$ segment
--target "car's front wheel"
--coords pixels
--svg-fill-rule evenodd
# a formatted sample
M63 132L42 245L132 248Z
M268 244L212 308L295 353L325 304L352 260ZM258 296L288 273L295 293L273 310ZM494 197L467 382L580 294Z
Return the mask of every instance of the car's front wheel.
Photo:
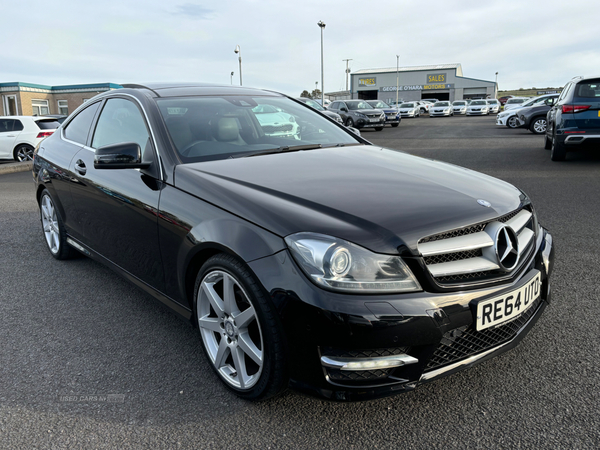
M199 272L196 280L194 294L194 312L206 355L213 369L227 387L241 397L250 400L262 400L278 394L286 388L288 380L283 335L277 314L269 299L263 292L254 276L243 262L230 255L219 254L208 259Z
M33 160L34 147L26 144L21 144L14 149L13 156L16 161L23 162L29 161Z
M348 117L346 120L345 125L348 127L354 127L354 122L352 118Z
M43 231L47 246L50 252L55 259L61 260L71 258L75 252L67 243L67 237L65 227L59 212L48 190L44 189L41 195L39 204L40 208L40 214Z
M542 117L535 119L530 126L530 131L534 133L535 134L542 134L546 132L546 128L547 124L546 119L545 117Z
M393 127L398 127L399 125L399 123L394 123L390 125Z
M506 125L510 128L517 128L518 124L517 117L515 116L511 116L507 121Z

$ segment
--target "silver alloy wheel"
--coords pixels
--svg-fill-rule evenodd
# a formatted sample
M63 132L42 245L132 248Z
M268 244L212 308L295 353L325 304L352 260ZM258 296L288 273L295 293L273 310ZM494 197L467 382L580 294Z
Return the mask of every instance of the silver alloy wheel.
M517 126L517 118L516 116L512 116L508 119L507 123L510 128L516 128Z
M539 118L541 119L537 119L533 124L533 129L536 134L540 134L545 133L546 129L546 119L544 118Z
M34 150L27 146L23 145L18 148L16 153L17 159L17 160L21 162L33 160L33 156Z
M60 247L60 231L55 208L51 198L48 194L42 196L41 207L41 217L43 229L48 246L50 250L54 255L58 254Z
M262 333L255 309L246 293L238 281L230 274L221 270L213 270L204 277L198 292L197 305L198 323L202 339L211 361L223 379L234 388L245 390L252 388L258 381L262 372L264 360L264 351Z

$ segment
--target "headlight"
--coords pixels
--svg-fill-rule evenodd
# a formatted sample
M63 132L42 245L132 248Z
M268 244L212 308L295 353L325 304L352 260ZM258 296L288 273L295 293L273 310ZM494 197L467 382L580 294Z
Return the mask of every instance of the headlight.
M385 120L385 117L386 119L385 113L383 113L380 115L380 119Z
M337 291L361 293L384 293L420 291L421 287L410 270L399 256L377 254L344 240L329 236L315 233L299 233L287 236L285 240L295 260L309 278L319 286Z
M356 116L357 116L361 118L366 118L366 115L357 112L356 114L355 112Z

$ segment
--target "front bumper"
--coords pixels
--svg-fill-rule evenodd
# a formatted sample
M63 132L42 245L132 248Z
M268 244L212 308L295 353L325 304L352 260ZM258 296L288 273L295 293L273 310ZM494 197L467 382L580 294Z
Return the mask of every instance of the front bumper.
M496 125L501 126L506 126L508 120L512 115L508 114L510 115L501 116L497 116L496 119Z
M515 347L538 319L549 302L551 293L549 280L554 258L554 252L551 235L543 230L537 238L536 249L525 270L511 282L498 286L444 293L424 292L388 295L348 295L321 290L305 278L286 250L272 256L251 262L250 266L269 294L279 312L285 332L289 353L290 385L300 391L338 401L365 400L392 395L414 389L419 385L472 366ZM473 301L511 290L528 281L529 276L537 271L542 275L541 295L536 304L515 319L491 329L495 332L502 327L511 326L510 332L500 341L453 359L443 356L452 353L454 345L473 345L472 342L459 342L461 337L476 340L483 335L474 330ZM402 359L405 363L381 370L342 370L334 365L355 361L385 363L391 357L396 360ZM518 317L522 323L514 330Z
M480 111L467 110L466 116L467 115L487 115L488 113L488 111L484 111L478 110Z

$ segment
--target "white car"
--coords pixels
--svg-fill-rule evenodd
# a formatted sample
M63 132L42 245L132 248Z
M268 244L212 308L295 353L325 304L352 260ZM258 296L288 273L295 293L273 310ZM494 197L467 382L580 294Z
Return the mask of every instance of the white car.
M507 111L514 108L518 108L522 107L522 104L526 102L530 98L522 97L515 97L508 99L504 106L504 111Z
M425 101L418 101L415 103L419 104L420 110L420 114L424 114L428 112L433 104L433 102Z
M559 94L546 94L541 96L530 99L519 105L519 107L510 109L507 111L500 112L497 116L496 121L496 125L501 126L506 126L510 128L515 128L519 126L519 122L517 116L518 113L522 108L536 105L544 103L546 99L551 98L558 98Z
M419 117L420 115L420 105L416 102L407 102L399 105L399 111L401 115L401 117Z
M265 135L269 136L292 137L296 139L300 139L299 134L299 126L294 117L290 114L286 113L279 109L267 104L263 105L260 104L252 109L256 118L264 131Z
M443 116L453 116L454 113L452 104L448 101L440 101L435 103L430 107L429 112L430 117Z
M480 99L478 100L474 100L468 105L466 113L467 116L472 115L489 115L489 106L486 100Z
M499 113L501 107L501 103L496 99L488 99L486 100L490 108L490 113L495 114Z
M55 118L30 116L2 116L0 119L0 159L13 159L17 161L25 161L32 160L35 147L45 138L54 133L60 124Z
M466 114L467 110L467 101L463 100L457 100L452 103L453 109L453 113L461 115L462 114Z

